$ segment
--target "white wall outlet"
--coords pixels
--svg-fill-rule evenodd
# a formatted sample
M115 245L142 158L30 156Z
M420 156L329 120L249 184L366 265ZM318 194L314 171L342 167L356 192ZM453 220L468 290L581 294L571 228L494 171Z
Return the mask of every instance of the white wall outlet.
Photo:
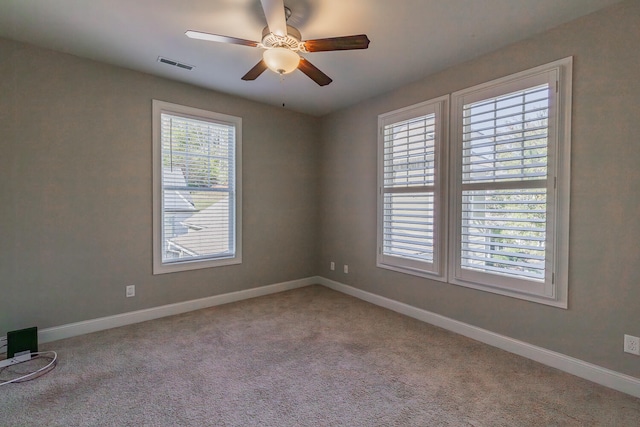
M348 265L344 265L344 266L343 270L345 274L349 274L347 273L349 272Z
M126 288L126 297L134 297L135 295L135 285L127 285Z
M640 338L633 336L628 335L624 335L624 352L626 352L631 354L640 355Z
M335 270L335 262L331 261L330 264L330 270L333 270L331 271Z

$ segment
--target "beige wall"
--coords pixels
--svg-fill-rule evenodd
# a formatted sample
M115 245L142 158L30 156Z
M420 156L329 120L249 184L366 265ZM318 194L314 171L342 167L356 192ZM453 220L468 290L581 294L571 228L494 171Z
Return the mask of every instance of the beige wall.
M622 334L640 335L640 226L637 218L640 211L640 49L640 2L632 0L424 79L380 97L320 119L127 70L0 39L0 336L8 330L35 325L43 328L306 277L316 274L640 378L640 358L622 353ZM569 310L554 308L376 268L376 138L377 115L573 54L574 74ZM153 98L243 117L244 241L243 265L153 276L151 270L151 102ZM136 284L137 297L124 298L124 284ZM349 275L342 274L341 264L349 264ZM329 260L339 264L335 272L329 270Z
M640 1L628 1L616 6L429 77L408 86L324 118L321 163L321 255L318 273L323 276L461 321L640 378L640 358L623 353L623 333L640 336L640 110ZM574 56L569 298L569 310L564 310L376 268L376 134L377 115L568 56ZM329 271L329 261L339 264L335 271ZM349 274L342 273L341 264L349 264Z
M43 328L301 278L314 275L317 261L317 231L319 119L80 58L0 39L0 267L0 336L9 330L36 325ZM151 102L153 98L243 117L243 261L242 265L152 276L151 192ZM125 298L125 284L136 284L136 298Z

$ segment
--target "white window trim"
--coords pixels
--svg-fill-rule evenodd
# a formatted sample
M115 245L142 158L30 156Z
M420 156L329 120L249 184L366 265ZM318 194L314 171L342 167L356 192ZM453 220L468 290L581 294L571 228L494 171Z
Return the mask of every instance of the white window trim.
M237 117L152 99L152 147L153 219L153 274L160 274L238 264L242 262L242 145L242 119ZM162 169L161 124L160 118L162 113L166 113L221 123L234 125L236 129L235 158L235 255L227 258L205 259L178 261L167 263L162 263L162 184L161 179Z
M447 239L447 195L445 190L447 186L446 174L448 122L449 96L446 95L384 114L378 115L378 167L377 222L377 246L376 265L381 268L442 281L447 281L446 259L447 255L446 247ZM384 129L386 125L426 115L436 113L435 127L436 131L435 142L436 150L435 155L434 214L435 218L434 231L434 263L415 261L398 257L388 256L383 253L384 235Z
M563 308L568 308L568 258L569 236L570 178L572 67L572 56L557 61L470 88L452 94L452 133L450 166L451 174L450 198L449 282L454 284L540 303ZM551 102L551 107L558 109L553 115L555 122L549 121L549 139L554 141L549 147L555 155L550 155L547 178L550 187L556 186L554 196L547 199L547 211L553 213L552 218L547 221L552 227L547 233L553 255L553 259L547 259L547 265L545 269L548 273L544 290L541 294L532 294L509 287L507 281L492 284L475 282L461 277L459 268L461 212L461 163L459 153L461 146L462 123L461 112L464 103L477 92L485 92L494 88L500 93L509 92L508 86L517 84L521 79L544 74L555 74L556 91L551 93L555 102Z

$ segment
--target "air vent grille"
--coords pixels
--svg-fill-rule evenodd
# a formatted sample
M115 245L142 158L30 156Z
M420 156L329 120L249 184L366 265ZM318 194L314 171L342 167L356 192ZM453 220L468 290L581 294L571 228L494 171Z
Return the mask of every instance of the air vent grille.
M159 62L173 66L188 70L191 70L196 67L173 60L159 56L158 58L158 62Z

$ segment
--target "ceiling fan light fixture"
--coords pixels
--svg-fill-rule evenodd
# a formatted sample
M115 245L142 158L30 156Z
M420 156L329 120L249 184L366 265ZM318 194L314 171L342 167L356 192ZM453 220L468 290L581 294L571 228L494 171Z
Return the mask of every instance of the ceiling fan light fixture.
M267 25L263 30L261 42L234 37L191 30L185 33L188 37L210 41L265 49L262 59L241 78L244 81L254 81L268 69L282 76L297 69L320 86L325 86L331 83L332 79L300 55L313 52L320 52L364 49L368 48L370 41L365 34L325 38L321 39L303 40L300 31L291 25L287 25L287 21L291 14L291 10L285 7L283 0L259 0L262 5Z
M263 60L269 69L279 74L287 74L292 72L297 69L300 61L300 57L296 52L284 47L275 47L270 49L265 50L263 54Z

